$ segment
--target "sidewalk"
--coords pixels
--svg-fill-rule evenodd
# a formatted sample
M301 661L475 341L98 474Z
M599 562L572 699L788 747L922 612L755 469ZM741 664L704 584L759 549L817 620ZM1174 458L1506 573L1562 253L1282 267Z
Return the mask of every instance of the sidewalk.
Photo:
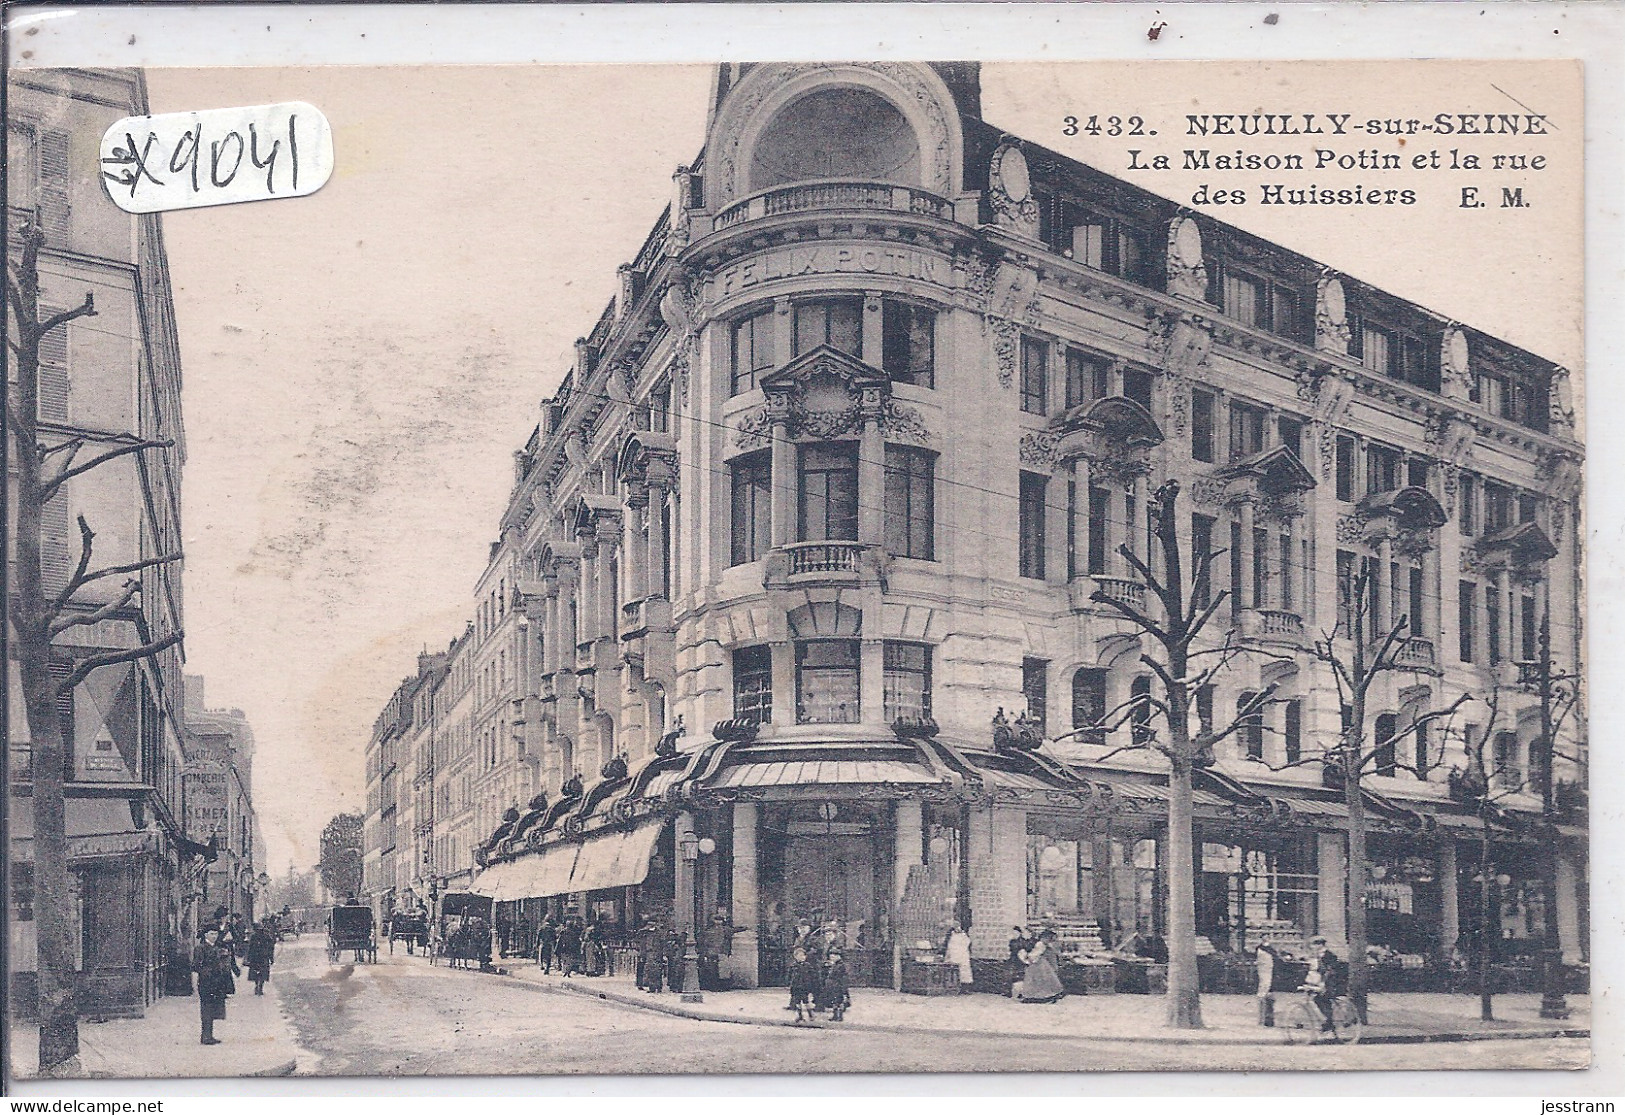
M1036 1038L1158 1042L1177 1044L1285 1044L1285 1031L1257 1026L1256 1000L1253 996L1209 994L1201 999L1205 1028L1200 1031L1172 1031L1165 1026L1162 996L1131 995L1069 996L1055 1005L1026 1004L987 994L926 998L883 989L853 989L854 1005L842 1023L821 1021L799 1025L874 1031L938 1034L997 1033ZM1362 1043L1395 1044L1518 1038L1589 1037L1589 998L1569 996L1570 1018L1561 1022L1539 1019L1539 994L1511 994L1495 996L1496 1022L1480 1022L1478 998L1471 996L1425 993L1373 993ZM762 1025L795 1026L794 1015L784 1009L788 992L778 988L706 993L702 1004L686 1004L674 993L651 994L636 988L630 976L562 978L540 972L532 962L511 958L500 962L512 979L670 1014L712 1021ZM1290 997L1278 995L1278 1012L1289 1006Z
M149 1005L144 1017L98 1023L82 1019L79 1025L82 1076L112 1078L165 1078L287 1076L295 1073L302 1057L309 1067L315 1059L297 1046L294 1030L280 1008L274 980L263 997L253 996L251 984L239 979L238 992L227 1000L227 1019L214 1025L222 1045L204 1046L199 1043L199 1006L196 997L164 997ZM22 1080L38 1076L38 1027L20 1024L13 1029L14 1076Z

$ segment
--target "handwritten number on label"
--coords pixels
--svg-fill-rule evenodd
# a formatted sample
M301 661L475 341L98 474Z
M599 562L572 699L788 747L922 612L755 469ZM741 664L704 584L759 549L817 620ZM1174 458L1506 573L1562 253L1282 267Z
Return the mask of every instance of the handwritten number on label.
M147 163L147 156L158 138L150 132L138 153L132 133L125 132L125 147L115 146L111 157L102 159L102 163L125 167L117 174L103 170L103 176L117 184L129 187L132 198L142 177L144 177L159 187L165 184L153 174Z

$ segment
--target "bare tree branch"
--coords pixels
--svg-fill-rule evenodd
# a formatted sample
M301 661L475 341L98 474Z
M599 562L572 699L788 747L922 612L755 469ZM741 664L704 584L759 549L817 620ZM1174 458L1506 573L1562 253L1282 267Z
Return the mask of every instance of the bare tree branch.
M71 592L84 585L103 578L142 570L181 560L184 555L180 550L170 554L117 566L110 567L85 574L78 585L73 585L56 601L59 605L65 603Z
M37 323L30 320L25 307L24 298L17 279L13 276L7 275L7 292L14 313L18 320L20 328L37 328Z
M175 443L170 439L152 439L125 444L97 455L89 460L71 468L62 468L55 477L41 484L42 499L50 499L65 482L120 457L154 448L171 448Z
M86 439L82 437L75 437L52 446L40 446L38 452L39 461L43 462L58 452L67 451L74 454L85 444Z
M81 550L76 568L63 590L54 600L51 613L54 617L77 589L85 583L87 570L91 559L95 535L89 526L84 514L76 516L81 538Z
M1165 642L1169 637L1166 631L1138 610L1113 597L1109 596L1097 589L1091 596L1091 602L1102 604L1116 610L1126 619L1145 630L1160 641Z
M90 672L102 667L130 662L154 656L182 641L184 634L182 630L176 630L160 639L132 648L89 656L79 661L73 670L60 682L53 687L58 696L77 686Z
M47 318L38 325L38 334L42 335L57 327L82 317L91 316L97 316L93 293L87 292L83 302L79 307L58 313Z
M50 623L50 634L54 636L75 626L89 626L118 615L141 590L141 582L137 579L131 578L122 588L119 596L88 613L77 613L66 616L60 615Z

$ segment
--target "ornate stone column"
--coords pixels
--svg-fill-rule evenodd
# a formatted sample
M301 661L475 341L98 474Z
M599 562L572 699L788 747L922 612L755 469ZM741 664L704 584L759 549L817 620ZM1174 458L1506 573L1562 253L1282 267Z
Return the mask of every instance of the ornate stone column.
M629 485L623 512L622 574L626 583L629 600L640 600L649 594L649 566L647 546L640 521L647 513L651 502L647 484L633 482Z
M581 538L581 576L576 598L576 631L572 646L593 640L597 635L597 579L599 571L599 551L595 537L584 534Z
M880 384L867 384L861 388L860 404L863 416L858 452L858 541L879 547L884 541L885 447L881 423L886 392Z
M1392 543L1388 535L1383 535L1376 542L1375 598L1373 606L1373 623L1378 640L1384 637L1393 625L1392 608L1393 595L1392 576Z
M647 523L645 559L647 570L647 596L664 599L669 595L665 557L664 509L668 495L665 485L651 484L646 509Z
M1237 596L1239 608L1244 612L1254 610L1259 606L1255 596L1255 506L1251 496L1244 496L1238 503L1236 509L1240 538L1240 583L1232 587Z
M733 981L739 986L754 987L758 984L759 928L758 850L757 839L758 806L753 802L734 803L732 810L732 857L733 863L732 886L732 921L735 932L732 943L731 964Z
M773 548L780 548L795 540L797 535L796 506L798 482L796 446L791 442L789 432L790 402L788 394L776 391L767 395L767 409L771 431L770 453L771 465L771 522L770 541Z
M1073 510L1074 579L1081 579L1089 575L1090 529L1090 485L1091 471L1089 458L1083 455L1073 456L1070 463L1076 497Z
M1499 601L1498 639L1502 662L1513 662L1517 657L1513 636L1515 630L1514 613L1514 605L1515 601L1510 569L1503 565L1496 573L1495 588Z

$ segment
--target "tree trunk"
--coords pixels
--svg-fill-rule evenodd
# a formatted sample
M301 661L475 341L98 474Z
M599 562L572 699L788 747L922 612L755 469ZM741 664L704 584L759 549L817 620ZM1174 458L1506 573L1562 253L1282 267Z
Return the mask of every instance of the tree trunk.
M1363 796L1357 771L1347 769L1360 761L1357 749L1353 763L1349 762L1345 750L1345 798L1349 815L1347 866L1346 918L1349 974L1348 995L1363 1023L1367 1019L1367 1004L1369 980L1367 924L1366 920L1367 856L1366 830Z
M1190 760L1182 755L1172 760L1168 786L1168 954L1167 1018L1169 1027L1193 1029L1203 1027L1196 953L1192 771Z
M42 1075L76 1075L78 1070L76 975L69 909L71 901L63 790L65 750L51 670L51 614L45 598L41 558L41 465L37 450L38 340L27 328L20 328L13 434L9 447L17 477L16 594L12 601L19 667L31 746L36 950L39 1024L39 1070ZM29 321L37 318L37 285L31 273L17 286Z
M1495 944L1500 937L1499 914L1499 895L1494 881L1488 820L1485 820L1480 849L1480 916L1478 957L1481 1021L1493 1021L1493 999L1492 968Z

